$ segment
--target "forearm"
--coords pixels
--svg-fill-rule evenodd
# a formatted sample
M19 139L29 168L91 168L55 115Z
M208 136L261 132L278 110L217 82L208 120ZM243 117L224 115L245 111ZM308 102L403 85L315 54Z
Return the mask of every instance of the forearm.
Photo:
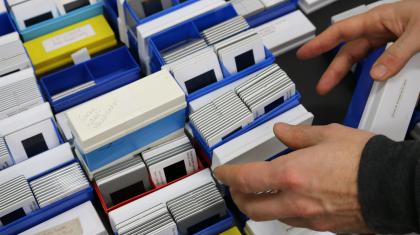
M379 233L398 233L419 232L420 189L420 142L411 141L401 142L394 142L383 136L375 136L367 144L363 152L360 164L358 179L359 198L362 208L363 217L370 228Z

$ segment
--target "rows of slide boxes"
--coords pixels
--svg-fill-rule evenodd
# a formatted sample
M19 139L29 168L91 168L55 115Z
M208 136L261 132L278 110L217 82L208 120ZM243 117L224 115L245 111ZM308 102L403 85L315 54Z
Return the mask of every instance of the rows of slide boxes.
M56 103L51 102L55 111L87 100L138 79L140 75L140 70L126 47L121 47L93 58L91 61L65 69L71 77L54 77L62 75L63 71L52 74L45 80L47 84L56 83L53 92L57 92L61 89L66 90L84 79L95 80L97 86L84 92L80 97L70 96ZM28 110L2 121L6 124L10 122L7 129L13 128L15 123L21 126L25 124L32 125L26 121L36 122L45 115L45 122L49 127L41 132L49 132L46 136L57 136L44 140L46 148L44 152L31 154L27 159L1 171L3 182L23 173L29 182L76 162L69 144L64 144L50 112L47 103ZM14 15L7 13L0 14L0 36L7 35L17 31L26 42L37 37L48 34L66 26L70 27L76 23L105 14L107 20L114 29L117 16L106 4L99 2L60 17L48 20L42 23L23 29L15 26ZM9 224L0 227L0 234L16 234L51 218L81 203L93 199L93 188L89 187L72 195L17 219ZM18 131L23 133L27 129L34 130L31 126ZM115 58L120 59L120 64L113 63ZM108 70L100 68L106 62ZM32 118L27 116L35 114ZM17 120L24 117L25 120ZM80 75L86 76L74 76L75 74ZM53 97L46 94L48 98ZM9 162L7 166L13 164Z
M119 53L124 56L130 61L131 60L130 56L127 52L126 48L121 48L101 56L96 57L91 61L72 67L62 71L60 71L55 74L52 74L48 77L53 81L52 77L60 75L62 73L68 72L70 74L75 71L80 71L91 76L96 73L91 71L95 66L95 59L99 63L100 60L109 56L111 57ZM273 110L273 113L267 114L267 116L263 117L253 124L249 126L247 130L251 129L255 126L264 122L264 119L268 119L298 104L298 95L288 103L281 108L277 110ZM223 84L217 84L220 86L216 86L211 90L214 90L221 86L235 81L248 73L255 71L263 65L259 65L244 71L242 74L238 74L235 78L230 79L226 79L226 81L230 81ZM80 101L76 101L74 104L70 99L69 104L62 106L61 110L68 108L77 104L77 103L81 103L86 100ZM140 71L134 67L136 66L132 66L128 65L130 66L124 68L124 70L129 70L133 68L137 71ZM178 126L179 127L184 125L184 120L185 116L184 115L180 122L178 122L182 125ZM49 79L45 79L43 83L44 90L47 86L48 82L45 82ZM267 54L267 59L272 59L272 57L268 51ZM53 105L54 103L51 99L52 96L50 92L49 98ZM105 74L97 77L106 77L106 71ZM60 110L60 107L58 106L57 110ZM54 87L50 82L50 86ZM110 69L110 71L116 71L111 69ZM88 100L90 97L84 99ZM56 87L51 90L57 89ZM66 90L61 88L57 88L59 89ZM181 112L184 113L185 109ZM243 130L242 133L246 131L246 130ZM105 58L103 61L107 61ZM120 67L121 65L115 65ZM238 132L237 135L241 135ZM127 61L123 59L122 61ZM119 61L118 59L114 61ZM19 226L14 227L18 228ZM69 85L71 86L75 84Z
M141 63L143 68L147 74L160 70L160 67L149 67L150 59L152 53L148 44L150 37L159 32L161 32L181 23L193 23L198 27L194 29L189 29L189 31L197 30L201 31L228 19L232 17L238 15L230 3L224 2L218 5L214 4L213 10L209 10L206 12L195 11L189 12L188 8L200 1L198 0L190 0L184 1L172 0L173 6L151 15L144 18L140 15L130 3L132 1L123 1L123 5L119 9L119 16L124 15L125 19L125 25L128 36L128 42L130 49L135 56ZM256 27L270 21L278 18L297 9L298 7L298 0L286 0L277 5L259 13L246 18L248 24L252 27ZM157 18L163 18L163 16L173 19L167 21L166 24L155 28L154 32L150 34L146 31L146 35L142 35L143 30L142 26L154 24ZM228 13L229 10L219 10L229 5L233 11ZM195 32L186 32L191 36ZM162 23L166 19L160 19Z

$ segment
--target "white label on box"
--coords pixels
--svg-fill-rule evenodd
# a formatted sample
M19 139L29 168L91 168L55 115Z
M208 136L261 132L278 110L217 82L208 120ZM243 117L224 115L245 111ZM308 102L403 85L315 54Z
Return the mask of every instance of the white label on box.
M83 231L82 226L80 220L77 218L64 223L63 223L51 228L38 233L35 234L37 235L83 235Z
M78 41L82 40L95 35L96 34L93 28L90 24L83 26L56 36L43 41L43 46L46 52L48 53L50 52L71 44Z
M290 22L285 19L281 19L275 24L267 24L268 27L261 28L261 30L257 32L263 37L270 35L273 33L284 32L286 32L291 26Z

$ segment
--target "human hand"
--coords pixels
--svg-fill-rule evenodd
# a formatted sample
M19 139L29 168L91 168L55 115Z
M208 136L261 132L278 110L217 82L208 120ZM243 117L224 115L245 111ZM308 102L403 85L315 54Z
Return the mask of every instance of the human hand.
M420 51L420 16L419 12L420 6L420 1L416 0L406 0L396 3L383 5L373 9L368 12L336 23L331 26L325 31L298 50L297 54L300 59L309 59L317 56L334 48L343 42L347 43L341 49L323 75L320 80L317 87L318 93L322 95L327 93L333 89L344 77L353 65L366 56L370 50L384 46L389 42L395 41L376 62L371 71L372 78L376 80L386 80L397 74L404 66L413 55Z
M284 124L277 124L273 129L279 140L296 151L269 162L263 162L235 165L224 165L215 169L215 177L229 187L233 198L239 209L252 219L258 221L263 221L276 219L295 227L303 227L321 231L330 231L340 233L371 232L362 218L360 205L358 199L357 181L360 158L364 147L373 134L363 131L349 128L336 124L325 126L292 126ZM258 192L276 192L259 194Z

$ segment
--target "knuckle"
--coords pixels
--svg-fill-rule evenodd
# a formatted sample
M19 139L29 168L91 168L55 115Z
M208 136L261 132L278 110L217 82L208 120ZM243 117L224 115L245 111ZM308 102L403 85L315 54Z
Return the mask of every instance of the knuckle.
M397 43L394 43L393 46L387 49L384 55L383 60L387 65L401 64L401 61L403 61L403 57L400 52L402 50L401 46Z
M319 210L315 207L304 201L297 201L299 202L295 205L297 217L307 219L315 218L321 215L322 214L320 210Z
M333 123L334 124L329 124L325 126L323 135L329 136L333 135L339 131L341 127L339 124Z
M283 174L280 176L284 186L285 187L293 191L297 190L303 186L303 178L302 176L298 171L291 167L286 167Z

